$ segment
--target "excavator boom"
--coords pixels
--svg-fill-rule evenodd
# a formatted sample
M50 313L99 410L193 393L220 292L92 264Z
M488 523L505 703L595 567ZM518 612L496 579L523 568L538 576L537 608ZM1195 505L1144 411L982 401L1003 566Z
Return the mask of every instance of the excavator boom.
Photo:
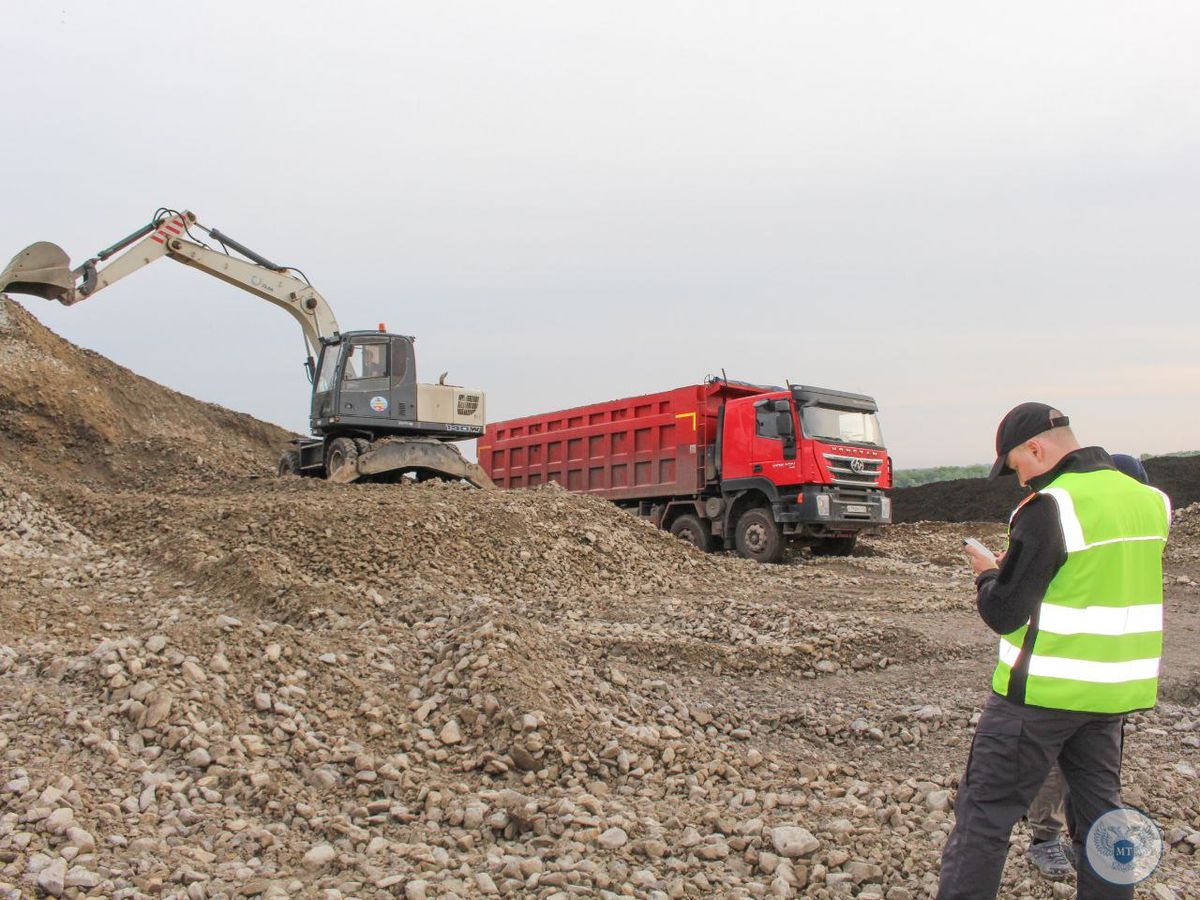
M167 257L218 278L284 309L300 324L312 359L318 356L323 342L339 337L338 323L329 305L312 285L216 230L202 227L191 212L164 214L72 270L67 253L50 242L36 242L17 254L0 276L0 291L28 294L72 306L160 258ZM192 236L192 228L200 230L225 247L230 247L248 260L213 249Z

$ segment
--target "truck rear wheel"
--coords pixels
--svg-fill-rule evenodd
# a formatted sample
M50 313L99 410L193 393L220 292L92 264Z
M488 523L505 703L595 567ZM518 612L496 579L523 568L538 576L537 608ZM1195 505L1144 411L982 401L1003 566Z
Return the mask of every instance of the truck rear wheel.
M277 474L280 477L295 476L301 476L300 459L300 455L298 451L292 450L284 452L280 457L277 468Z
M784 548L783 534L768 509L757 507L746 511L738 520L735 530L735 543L739 554L746 558L762 563L776 563L782 559Z
M345 465L354 466L358 456L358 448L353 438L339 437L330 442L326 454L326 478L331 476Z
M856 543L856 536L852 535L848 537L828 538L816 541L812 546L813 555L832 556L851 556Z
M672 535L687 541L702 551L711 553L712 547L712 537L710 524L694 515L686 514L678 517L672 522L669 530Z

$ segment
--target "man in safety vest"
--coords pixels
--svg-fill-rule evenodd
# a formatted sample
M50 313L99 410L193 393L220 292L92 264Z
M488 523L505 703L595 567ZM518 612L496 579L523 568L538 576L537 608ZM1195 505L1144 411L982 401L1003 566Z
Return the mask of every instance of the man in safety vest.
M1067 826L1066 815L1067 789L1059 767L1056 762L1051 768L1040 791L1031 803L1027 815L1032 841L1025 854L1043 876L1051 880L1066 880L1074 875L1075 869L1074 855L1070 843L1064 844L1060 836ZM1127 454L1111 454L1113 465L1118 471L1145 484L1149 484L1148 473L1139 459Z
M1081 847L1094 820L1120 805L1120 775L1124 713L1155 706L1162 641L1162 557L1171 515L1169 500L1160 492L1118 472L1103 448L1079 446L1065 415L1045 403L1024 403L1009 411L998 427L992 478L1012 472L1033 491L1012 513L1008 548L999 566L989 555L966 548L976 574L977 606L983 622L1000 635L998 660L955 805L956 824L943 853L938 898L994 898L998 891L1012 827L1022 817L1057 759L1070 790L1070 829L1077 854L1079 898L1131 898L1133 886L1117 885L1095 873Z

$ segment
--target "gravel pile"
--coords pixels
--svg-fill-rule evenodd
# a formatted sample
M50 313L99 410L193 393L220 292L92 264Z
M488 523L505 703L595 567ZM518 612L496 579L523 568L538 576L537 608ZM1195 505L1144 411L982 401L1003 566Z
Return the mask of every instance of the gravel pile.
M265 477L283 433L177 395L165 407L175 417L120 418L109 437L89 415L112 416L113 406L61 403L48 434L8 383L0 383L4 459L0 463L0 848L0 895L153 898L320 897L854 897L896 900L930 896L974 717L984 700L994 641L978 623L958 547L964 530L1000 547L1002 526L905 525L863 542L859 555L838 561L797 555L775 568L698 552L603 503L550 489L492 494L437 484L344 486ZM1126 797L1154 814L1171 845L1153 896L1200 896L1194 854L1200 843L1200 668L1191 641L1169 646L1164 705L1129 722ZM102 395L168 392L57 340L26 315L0 303L0 346L33 345L66 368L39 363L44 397L88 389L86 364L105 374ZM1171 622L1197 629L1200 505L1178 512L1167 588ZM1004 896L1065 897L1014 854L1007 869Z

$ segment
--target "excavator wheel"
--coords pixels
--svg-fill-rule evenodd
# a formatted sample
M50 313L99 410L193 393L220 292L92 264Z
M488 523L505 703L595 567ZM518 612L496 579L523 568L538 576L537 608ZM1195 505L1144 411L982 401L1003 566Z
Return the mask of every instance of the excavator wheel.
M344 466L350 466L353 471L359 455L358 447L353 439L345 437L338 437L329 443L326 453L326 477L330 478Z
M297 476L301 475L299 451L291 450L283 453L279 460L277 468L277 473L278 477Z

